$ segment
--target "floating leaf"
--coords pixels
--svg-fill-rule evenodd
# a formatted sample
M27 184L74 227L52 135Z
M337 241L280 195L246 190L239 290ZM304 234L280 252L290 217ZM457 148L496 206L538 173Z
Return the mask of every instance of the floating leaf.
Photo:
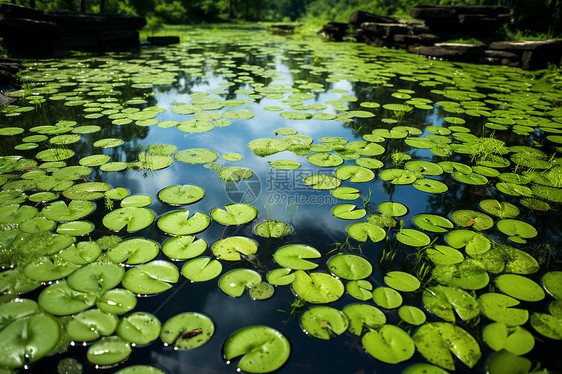
M213 209L210 214L213 219L218 222L225 225L239 225L247 223L251 221L256 217L258 213L257 209L253 206L249 204L241 203L233 203L225 205L225 210L217 208Z
M530 372L532 365L531 361L523 357L519 357L513 354L506 350L501 350L491 355L487 362L486 367L487 372L491 374L508 374L517 373L526 374Z
M274 161L269 161L270 166L276 169L288 170L297 169L302 165L299 162L291 160L278 160Z
M154 294L162 292L172 287L171 283L176 283L179 279L179 271L174 265L166 261L156 260L127 270L123 278L122 283L123 287L136 294Z
M424 230L432 232L443 233L454 227L453 223L447 219L441 216L430 214L417 214L412 220L417 226Z
M499 351L503 349L515 355L519 356L528 353L533 349L535 341L532 334L521 326L509 327L505 323L495 322L484 327L482 334L482 336L487 345L495 351Z
M301 325L305 333L309 334L316 338L324 340L329 340L334 337L343 333L347 330L349 322L345 314L337 309L325 306L317 306L309 309L302 314L300 320Z
M291 272L292 269L283 268L280 268L269 271L266 276L267 281L272 284L277 286L290 285L294 279L295 275Z
M416 247L422 247L428 245L432 240L425 233L412 229L402 229L397 233L396 238L397 240L404 244Z
M267 238L273 237L274 238L280 238L288 235L292 233L292 228L286 223L282 221L276 220L270 220L261 222L254 227L254 233L259 236Z
M182 205L195 203L201 199L205 196L205 190L200 187L191 185L174 185L163 189L158 192L158 198L164 202L173 205Z
M207 163L212 162L218 158L218 154L214 151L209 149L201 148L194 148L179 151L174 155L175 159L181 162L192 164L203 164Z
M118 263L125 263L129 265L132 265L145 263L155 258L159 254L160 248L156 242L142 238L132 238L121 242L107 251L107 257L112 261Z
M316 175L311 175L304 178L304 184L310 186L314 189L319 190L329 190L337 187L342 183L338 179L327 175L321 174L314 174Z
M321 256L320 252L316 249L310 246L302 244L290 244L281 247L275 252L273 258L279 265L296 270L311 270L317 267L319 265L307 260L308 259L320 258Z
M542 282L543 286L549 294L553 297L558 300L562 300L562 271L552 271L545 273L542 277Z
M531 316L530 321L531 325L535 330L542 335L548 338L556 340L562 340L562 319L561 315L555 316L545 313L534 312Z
M258 245L256 242L249 238L241 236L234 236L218 240L212 247L213 254L219 259L230 261L237 261L241 260L241 254L245 256L250 256L256 253L258 249Z
M391 309L399 307L402 303L403 299L399 292L391 288L387 287L376 287L372 294L374 302L378 305L386 309Z
M464 227L471 227L479 231L486 230L492 227L494 222L490 217L483 213L471 210L457 210L451 213L451 220L458 225Z
M259 325L253 325L237 330L227 338L223 346L223 356L229 362L235 358L242 356L237 369L250 373L267 373L272 372L280 368L288 360L290 353L290 345L287 339L278 331L270 327Z
M125 228L127 232L133 232L141 230L149 226L154 220L155 216L154 212L146 208L126 207L114 210L105 215L102 221L104 226L114 231L119 231Z
M125 313L133 309L136 305L137 300L134 294L129 291L125 289L118 288L114 288L107 291L102 294L98 299L95 305L101 310L108 313L119 314Z
M357 206L354 204L340 204L332 208L332 214L337 217L343 219L360 219L366 215L365 209L357 209Z
M485 293L480 296L479 300L481 304L483 314L494 321L504 323L508 326L517 326L522 325L528 320L529 314L528 310L511 307L518 305L519 301L507 295L496 293Z
M165 241L162 246L162 252L167 256L175 260L183 260L196 257L202 254L207 249L207 242L203 239L196 239L195 236L176 236Z
M430 362L449 370L456 370L451 353L453 354L461 361L470 368L475 367L481 356L481 351L477 342L472 336L459 326L444 322L433 322L422 325L416 332L413 337L417 350L421 354Z
M367 278L372 272L373 268L369 261L362 257L356 255L346 254L338 254L331 257L327 262L329 270L338 277L348 280L357 280Z
M537 283L526 277L514 274L503 274L498 276L495 281L498 288L506 294L519 300L534 302L544 299L545 295L544 291Z
M65 327L65 330L69 337L75 341L84 342L96 340L102 336L107 336L112 334L116 329L119 319L113 314L107 313L97 309L93 309L82 312L72 317L67 323Z
M215 326L212 320L206 315L201 313L187 312L175 315L166 321L162 327L160 337L165 346L173 346L174 350L188 350L197 348L208 342L214 334Z
M455 311L462 320L467 321L479 315L481 308L477 301L467 292L458 288L439 285L427 288L423 293L423 301L424 305L427 309L438 317L453 324L456 320Z
M399 327L392 325L383 325L378 331L374 330L370 330L362 337L361 341L367 353L379 360L390 364L394 364L405 361L411 358L415 351L415 347L414 342L410 335Z
M43 290L39 295L38 302L43 310L54 315L69 315L77 313L87 309L95 304L96 300L96 295L92 293L86 293L77 291L69 287L66 281L52 284Z
M199 257L185 263L182 267L181 271L184 276L188 279L193 282L201 282L205 281L210 280L216 277L221 273L222 269L222 265L218 260L214 260L209 257Z
M224 274L219 280L219 288L228 295L235 297L240 297L243 293L246 288L250 289L255 286L261 283L261 275L257 272L253 270L249 269L234 269Z
M345 165L337 168L334 172L334 176L342 180L348 180L355 183L366 182L371 181L375 176L373 172L369 169L356 165Z
M96 365L102 366L115 364L126 359L132 351L129 343L117 336L108 336L110 337L105 337L91 345L88 350L87 355L88 361Z
M357 299L362 301L366 301L372 298L373 285L369 281L365 280L354 280L346 283L346 290L349 295Z
M295 278L292 283L292 288L297 295L306 301L315 304L332 302L337 300L344 294L344 286L340 280L326 273L312 273L308 274L300 269L295 272Z
M196 211L191 217L188 210L176 210L165 214L160 217L157 222L157 226L163 231L171 235L191 235L205 230L210 225L210 218L206 215Z
M525 222L513 219L503 219L497 222L497 226L500 231L509 236L512 241L522 243L526 243L525 239L532 238L537 236L537 232L535 228L531 225Z
M412 325L421 325L426 322L426 316L424 312L420 309L414 306L404 305L399 308L398 312L401 319L406 322Z
M110 263L92 263L87 265L86 265L75 271L67 277L68 286L78 291L85 292L106 291L113 288L118 285L121 281L125 272L124 268L118 265Z
M400 271L392 271L387 273L384 277L384 282L390 287L396 290L406 292L412 292L416 290L420 287L420 283L418 279L414 276L410 274Z
M366 222L358 222L347 226L346 231L349 236L358 241L364 242L368 239L370 239L374 242L378 242L383 240L386 236L385 230L379 226L374 225Z
M137 312L128 315L120 320L119 324L117 327L117 332L118 336L127 341L136 345L140 345L147 344L155 340L159 337L161 329L161 323L154 315L143 312Z
M307 156L307 161L312 164L317 166L326 167L332 167L341 165L344 159L339 156L334 154L318 152L319 153L313 153Z

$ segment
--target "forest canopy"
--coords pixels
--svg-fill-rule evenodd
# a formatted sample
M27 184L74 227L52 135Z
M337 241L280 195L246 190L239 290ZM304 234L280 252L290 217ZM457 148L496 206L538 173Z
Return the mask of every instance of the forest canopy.
M45 10L65 9L82 11L140 15L147 18L149 25L156 26L163 24L186 24L231 21L235 20L281 22L297 21L315 24L319 24L331 21L347 22L351 13L357 9L381 15L391 15L408 18L410 9L417 5L453 4L458 5L502 5L511 8L513 21L510 26L512 30L528 34L540 33L547 37L562 37L562 0L0 0Z

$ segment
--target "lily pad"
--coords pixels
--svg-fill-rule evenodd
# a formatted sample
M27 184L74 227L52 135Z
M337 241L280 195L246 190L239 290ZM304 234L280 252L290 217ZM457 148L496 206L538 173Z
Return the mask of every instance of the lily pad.
M360 197L360 190L357 189L352 187L337 187L331 191L331 193L334 197L345 200L354 200Z
M82 342L92 341L104 336L111 335L116 329L119 319L113 314L104 312L98 309L93 309L82 312L72 317L67 323L65 327L65 330L69 337L75 341Z
M293 272L292 274L292 269L284 268L279 268L269 271L266 275L267 281L273 285L280 286L287 285L291 284L295 276Z
M149 226L154 221L155 215L153 211L147 208L129 207L125 207L114 210L105 215L102 221L104 226L114 231L119 231L125 228L127 232L133 232L141 230Z
M133 309L136 305L137 301L135 295L129 291L125 289L119 288L113 288L103 293L98 299L95 305L101 310L108 313L119 314L125 313Z
M385 230L379 226L374 225L366 222L358 222L347 226L346 231L349 236L358 241L364 242L368 239L370 239L374 242L378 242L383 240L386 236Z
M424 312L420 309L414 306L404 305L399 308L398 312L401 319L406 322L412 325L421 325L426 322L426 316Z
M124 268L116 264L108 263L91 263L80 268L69 275L67 279L68 285L75 290L83 292L87 292L106 291L115 287L121 282L125 272Z
M135 312L121 319L117 328L117 332L118 336L127 341L136 345L143 345L155 340L159 337L161 329L161 324L157 317L151 314L143 312Z
M332 208L332 214L337 217L343 219L350 219L348 220L356 219L360 219L366 215L365 209L357 209L357 206L354 204L340 204Z
M307 161L312 164L317 166L326 167L332 167L341 165L343 162L343 158L337 155L328 153L319 152L317 153L313 153L307 156Z
M136 294L156 294L167 290L172 287L171 283L176 283L179 279L179 271L174 265L166 261L156 260L127 270L123 278L122 283L123 287Z
M111 187L109 184L101 182L88 182L84 183L76 184L75 185L63 191L63 194L66 198L80 200L95 200L103 198L105 192L111 189Z
M372 294L374 302L378 305L386 309L391 309L399 307L402 303L403 299L399 292L391 288L387 287L376 287Z
M97 297L94 293L79 292L71 288L65 280L61 282L52 284L43 290L39 295L38 302L43 310L54 315L69 315L77 313L87 309L94 305Z
M162 327L160 337L165 346L173 346L174 350L188 350L197 348L208 342L214 334L215 330L215 326L211 318L204 314L192 312L188 312L175 315L166 321Z
M334 176L342 180L349 180L350 182L359 183L371 181L376 176L372 170L356 165L345 165L337 168L334 172Z
M503 292L510 296L522 301L535 302L542 300L545 296L545 293L540 285L528 278L517 274L503 274L498 276L495 281L498 288Z
M486 364L486 369L489 374L528 374L531 370L532 362L526 358L515 355L506 350L500 350L491 355Z
M553 297L558 300L562 300L562 271L551 271L546 273L542 277L542 282L543 286L548 293Z
M371 300L372 296L373 286L369 281L365 280L353 280L346 283L346 290L348 294L356 299L363 301Z
M234 236L218 240L212 247L213 254L219 259L230 261L238 261L242 259L241 255L248 256L255 254L258 249L258 244L253 240L249 238L241 236Z
M417 226L424 230L432 232L443 233L448 231L454 227L453 223L444 217L432 214L417 214L412 220Z
M14 369L23 367L29 363L35 362L50 352L57 344L61 335L61 330L59 322L50 315L43 313L37 313L17 319L6 326L0 332L0 338L3 343L0 349L0 365L5 368Z
M482 336L487 345L495 351L499 351L503 349L515 355L519 356L528 353L533 349L535 342L532 334L521 326L509 327L503 323L495 322L484 327L482 334Z
M238 364L238 369L248 373L267 373L272 372L282 367L289 357L291 348L289 342L283 334L272 328L261 325L253 325L242 328L236 331L227 338L223 346L223 355L229 364L235 358L243 356Z
M531 315L530 322L532 327L540 334L548 338L556 340L562 340L562 319L561 315L555 316L551 314L535 312Z
M410 274L400 271L389 271L384 277L384 282L390 287L396 290L406 292L412 292L416 290L420 287L420 281L414 276Z
M281 247L274 253L273 258L280 266L296 270L310 270L315 269L319 265L307 260L310 259L320 258L321 256L320 252L316 249L310 246L302 244L290 244Z
M526 309L512 308L515 306L519 305L519 301L507 295L496 293L485 293L480 296L479 299L482 309L483 314L494 321L504 323L508 326L520 326L527 322L530 313Z
M415 345L411 336L399 327L392 325L384 325L378 330L370 330L362 337L361 342L368 354L385 363L394 364L405 361L411 358L415 351Z
M292 288L297 295L306 301L315 304L329 303L337 300L344 294L344 285L340 280L326 273L312 273L308 274L300 269L295 272L295 278L292 283Z
M157 222L157 226L163 231L171 235L190 235L195 234L204 230L210 225L210 218L203 213L197 212L190 216L188 210L176 210L165 214L160 217Z
M188 279L193 282L201 282L210 280L216 277L221 273L222 269L222 264L218 260L214 260L209 257L202 256L204 257L198 257L187 262L183 265L181 269L181 273Z
M317 306L309 309L301 315L300 322L304 332L316 338L324 340L328 340L342 334L347 330L349 323L345 314L337 309L326 306Z
M107 251L107 257L112 261L116 263L124 263L129 265L133 265L145 263L155 258L159 254L160 250L158 243L144 238L132 238L121 242Z
M413 336L414 341L418 352L424 356L429 362L442 367L448 370L455 370L455 367L452 355L454 355L468 367L473 368L477 363L482 355L478 343L470 334L460 327L446 322L433 322L422 325Z
M90 346L87 352L88 361L96 365L101 366L113 365L126 359L132 351L129 343L123 339L117 336L108 336L110 337L105 337Z
M274 160L276 161L271 161L269 162L270 166L276 169L289 170L297 169L302 165L298 162L293 160Z
M519 243L526 243L526 239L532 238L537 236L537 230L531 225L525 222L513 219L503 219L497 222L497 226L500 231L509 236L510 240Z
M366 278L372 273L373 267L367 259L356 255L348 254L338 254L331 257L327 262L329 270L338 277L348 280L357 280Z
M310 186L314 189L319 190L328 190L333 189L341 185L341 181L336 178L323 174L314 174L304 178L304 184Z
M218 154L214 151L209 149L201 148L195 148L191 149L188 149L176 152L174 156L176 160L186 163L193 164L203 164L215 161L218 157Z
M207 249L207 242L203 239L198 239L194 236L176 236L165 241L162 246L162 251L165 255L174 260L184 260L196 257L202 254Z
M452 247L440 245L434 245L433 247L426 250L426 253L432 262L437 265L451 265L455 264L460 263L465 259L462 253Z
M248 269L234 269L224 274L219 280L219 288L225 293L230 296L236 297L240 297L246 289L250 289L255 286L261 283L261 275L254 270Z
M418 247L422 247L428 245L431 241L428 235L422 232L412 229L401 229L396 235L396 239L402 243L411 246Z
M196 202L202 199L205 195L205 191L201 187L190 185L174 185L163 189L158 192L158 198L164 202L173 205L180 205L191 204Z
M57 233L60 234L74 236L83 236L88 234L94 230L94 224L90 222L84 221L73 221L67 222L62 224L57 227Z
M478 316L481 310L480 306L474 297L467 292L459 288L439 285L432 287L428 287L423 293L423 302L425 307L432 313L444 320L452 323L456 322L455 312L462 320L467 321Z
M218 222L225 225L239 225L247 223L251 221L256 217L258 213L257 209L253 206L249 204L241 203L232 203L225 205L225 210L218 208L213 209L210 214L213 219Z
M270 220L261 222L254 227L254 233L259 236L267 238L280 238L288 235L292 233L292 228L286 223L282 221L276 220Z
M408 211L408 209L404 204L397 202L393 202L387 201L389 202L384 202L379 204L378 207L379 211L384 214L387 214L394 217L398 217L406 215Z
M494 223L490 217L483 213L471 210L457 210L451 213L451 220L458 225L464 227L471 227L478 231L486 230L492 227Z
M247 179L252 177L253 173L250 169L243 167L229 166L231 167L227 167L220 169L217 173L220 178L226 181L239 181L242 179Z

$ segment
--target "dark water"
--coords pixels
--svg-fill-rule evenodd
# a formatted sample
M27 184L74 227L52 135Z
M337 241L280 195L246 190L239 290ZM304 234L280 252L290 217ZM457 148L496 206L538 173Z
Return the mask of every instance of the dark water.
M338 136L354 142L376 129L407 125L424 131L420 137L428 136L427 126L447 127L444 117L458 117L467 121L465 125L476 137L493 135L511 145L543 145L542 151L551 156L558 144L546 141L540 125L524 136L509 129L496 131L486 127L487 117L445 111L441 101L470 102L465 93L481 93L474 99L487 106L493 117L499 117L509 107L510 97L500 100L500 95L527 93L537 99L518 115L534 119L541 110L541 117L560 125L561 111L546 115L560 106L562 97L546 83L530 80L524 71L436 62L392 51L351 44L335 44L303 39L270 38L266 33L209 31L184 34L182 45L164 48L149 47L130 53L47 61L25 61L31 72L23 74L31 90L59 83L51 93L36 92L47 100L33 106L33 110L14 117L4 115L1 120L2 127L24 127L25 133L0 138L2 155L19 154L32 160L48 143L29 151L13 151L33 126L51 125L63 119L79 122L76 126L99 125L101 131L83 135L79 142L64 146L77 152L66 164L75 166L83 156L102 153L111 156L111 162L135 162L140 151L156 144L174 144L179 150L209 147L220 155L234 151L244 157L239 161L215 160L226 166L244 166L255 173L248 181L226 182L208 167L177 162L162 170L101 171L97 165L87 179L129 189L131 195L149 195L155 200L147 207L159 215L177 208L157 200L157 192L174 184L193 184L206 189L205 198L184 208L208 214L214 208L233 202L250 202L260 213L252 223L226 227L215 222L196 236L210 243L204 255L211 255L210 246L221 238L238 235L254 238L259 244L257 261L223 262L223 273L234 268L253 268L263 275L278 267L272 256L276 249L288 243L302 243L315 247L323 254L316 271L328 271L326 261L346 240L346 227L354 221L342 220L330 214L333 205L349 202L336 199L327 191L314 190L303 184L303 178L313 174L331 174L335 168L323 168L307 163L306 156L285 151L266 157L256 156L246 144L262 137L280 138L274 130L287 126L318 141L321 137ZM252 300L246 292L240 299L227 296L217 286L218 279L195 284L181 276L172 289L154 296L139 297L136 310L154 314L163 323L176 314L189 311L207 314L215 321L215 334L207 344L191 351L175 351L156 340L144 347L135 347L126 362L110 368L97 369L85 359L87 347L70 347L67 353L47 357L30 367L29 372L53 372L61 358L74 357L84 365L84 372L113 372L136 363L156 366L168 373L234 373L236 364L227 365L220 354L224 340L238 328L261 323L281 331L291 342L291 356L278 373L398 373L413 363L427 361L418 353L402 364L385 364L365 353L360 338L347 332L326 342L304 334L299 322L300 312L289 313L296 296L288 285L276 287L275 296L267 300ZM497 178L484 185L466 185L446 173L432 178L444 182L449 190L443 193L425 193L409 185L395 185L377 178L365 183L342 182L342 186L356 187L375 206L384 201L400 202L408 207L408 213L400 218L406 228L416 228L411 219L420 212L446 216L458 209L480 210L477 203L488 197L516 204L523 213L517 218L533 225L539 233L525 245L508 243L536 255L547 246L553 249L551 261L529 277L538 282L545 271L559 269L560 232L558 202L546 200L553 209L548 212L528 209L520 204L520 197L505 194L496 188ZM237 107L208 110L209 114L241 109L251 111L255 117L199 133L184 132L174 127L115 125L109 114L87 119L86 105L67 106L68 100L50 100L50 96L74 90L73 95L89 101L113 96L125 108L162 107L155 119L160 122L192 120L193 115L174 114L171 109L180 103L187 104L202 92L220 100L247 100ZM326 108L300 111L308 113L346 113L325 102L339 101L351 109L375 113L375 118L353 118L347 122L319 119L291 120L263 108L277 106L288 112L299 100L289 97L299 92L312 95L301 104L323 104ZM413 160L470 162L470 156L458 153L440 157L429 150L411 147L399 139L383 139L384 154L373 157L385 163L380 170L394 167L391 155L399 151L411 155ZM376 287L385 286L379 260L388 241L360 243L350 238L344 251L365 256L375 268L368 280ZM528 323L524 326L536 336L536 346L527 356L542 367L560 368L555 356L556 342L538 335ZM417 98L425 98L432 108L406 112L359 106L363 102L404 104L405 100L390 95L400 91ZM397 229L391 229L388 236L399 249L388 269L415 273L416 249L396 242ZM293 233L281 239L261 238L253 233L254 225L269 218L285 221L293 227ZM484 356L472 370L457 360L457 372L485 372L485 358L493 352L481 339L481 328L490 321L484 315L476 325L457 322L478 339ZM97 200L97 210L87 219L97 225L91 239L113 234L100 223L107 210L103 200ZM123 238L146 237L161 244L169 237L153 224L136 233L119 233ZM398 325L413 334L417 328L401 321L396 309L384 310L388 323ZM276 160L295 160L303 165L297 170L273 169L268 162ZM96 148L92 143L103 138L122 138L126 143L114 148ZM421 291L403 293L404 304L422 307ZM551 296L541 302L521 304L531 311L546 312ZM339 309L360 301L347 294L329 306ZM494 227L485 233L496 242L507 242L507 237ZM442 95L445 88L464 92L454 99ZM444 244L442 235L427 233L440 244ZM125 104L134 97L146 101L140 104ZM494 289L493 281L477 294ZM429 322L441 320L426 311ZM44 76L54 76L52 82L40 82ZM539 101L543 93L554 99ZM343 165L354 165L356 160L348 159ZM41 289L24 296L34 298ZM157 259L170 260L161 252ZM180 269L185 260L173 263ZM361 199L351 202L362 206Z

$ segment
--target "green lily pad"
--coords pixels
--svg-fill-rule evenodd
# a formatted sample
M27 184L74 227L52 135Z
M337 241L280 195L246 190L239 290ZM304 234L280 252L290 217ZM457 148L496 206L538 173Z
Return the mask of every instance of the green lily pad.
M366 329L371 330L381 328L386 322L386 316L381 310L371 305L358 303L356 304L348 304L342 311L347 317L349 321L349 330L353 335L361 336Z
M43 310L54 315L69 315L77 313L87 309L94 305L96 301L96 295L92 293L79 292L71 288L65 280L61 282L52 284L43 290L39 295L38 302Z
M530 321L532 327L540 334L548 338L556 340L562 340L562 319L561 315L555 316L545 313L534 312L531 316Z
M437 265L451 265L455 264L460 263L465 259L462 253L452 247L440 245L434 245L433 247L426 250L426 253L432 262Z
M111 148L119 146L123 144L124 144L124 140L115 138L106 138L97 141L93 143L94 148L95 147L104 148Z
M420 173L424 175L430 175L435 176L443 174L443 169L437 164L427 161L415 160L417 161L408 161L404 164L404 168L411 171Z
M124 268L116 264L108 263L92 263L82 267L71 274L67 277L68 286L78 291L85 292L106 291L115 287L121 282L125 272Z
M90 222L84 221L72 221L63 223L57 227L57 233L60 234L74 236L83 236L88 234L94 230L94 224Z
M350 182L359 183L371 181L375 176L373 171L369 169L356 165L345 165L337 168L334 172L334 176L342 180L349 180Z
M116 263L124 263L129 265L133 265L145 263L155 258L159 254L160 248L157 242L142 238L132 238L121 242L107 251L107 257L112 261Z
M125 289L118 288L114 288L105 292L98 298L96 302L96 306L101 310L108 313L116 314L120 314L125 313L131 310L136 306L137 300L134 294L129 291Z
M541 279L543 286L548 293L553 297L558 300L562 300L562 271L551 271L544 274Z
M503 349L517 356L523 355L529 352L533 349L535 342L532 334L521 326L509 327L505 323L495 322L484 327L482 334L482 336L487 345L495 351L499 351Z
M218 157L218 154L214 151L209 149L201 148L195 148L191 149L188 149L176 152L174 156L176 160L186 163L191 164L203 164L215 161Z
M316 174L305 177L303 181L305 185L312 186L313 189L320 190L330 190L340 186L341 182L339 179L327 175L321 174Z
M254 270L248 269L234 269L224 274L219 280L219 288L225 293L230 296L236 297L240 297L246 289L250 289L255 286L261 283L261 275Z
M327 262L328 268L334 275L347 280L357 280L366 278L372 273L373 267L367 259L356 255L348 254L338 254L329 258Z
M480 296L479 300L482 307L482 313L492 320L498 322L504 323L508 326L516 326L523 325L529 319L529 313L527 309L511 308L518 305L519 301L507 295L496 293L485 293Z
M384 325L378 330L370 330L362 337L361 342L368 354L385 363L394 364L405 361L411 358L415 351L415 345L411 336L399 327L392 325Z
M357 206L354 204L340 204L332 208L332 214L337 217L343 219L360 219L366 215L365 209L357 209Z
M136 294L156 294L167 290L172 287L171 283L176 283L179 279L179 271L174 265L166 261L156 260L127 270L122 280L123 287Z
M227 167L221 169L217 172L219 177L226 181L239 181L242 179L246 179L250 178L253 174L252 170L244 167L238 167L233 166Z
M485 237L481 234L468 230L455 230L449 232L445 237L446 242L452 247L458 249L464 247L466 252L469 256L479 256L487 252L491 247L491 242Z
M227 338L223 346L223 355L229 364L235 358L242 356L238 365L238 370L250 373L267 373L272 372L282 367L289 357L291 348L289 342L283 334L272 328L261 325L253 325L242 328L236 331Z
M404 305L399 308L398 312L401 319L406 322L412 325L421 325L426 322L426 316L424 312L420 309L414 306Z
M120 188L115 188L105 192L104 194L106 198L109 198L115 200L121 200L128 196L129 195L129 191L125 188L119 187Z
M424 363L416 363L406 368L401 374L444 374L448 373L448 372L436 366L430 364Z
M335 154L319 152L317 153L313 153L307 156L307 161L312 164L317 166L326 167L332 167L341 165L343 162L343 158Z
M101 366L113 365L126 359L131 354L132 350L130 346L130 343L117 336L108 336L110 337L105 337L91 345L88 349L87 354L88 361L96 365Z
M127 232L133 232L141 230L149 226L154 221L155 215L153 211L146 208L126 207L114 210L105 215L102 221L104 226L114 231L119 231L126 227Z
M412 183L413 187L421 191L429 193L442 193L448 191L448 186L444 183L436 180L425 178L419 178Z
M249 238L241 236L234 236L219 240L213 244L212 249L213 254L219 259L230 261L238 261L242 259L241 254L247 256L255 254L258 249L258 245L256 242Z
M210 218L206 215L196 211L191 217L188 210L177 210L166 213L159 218L156 225L163 231L171 235L190 235L195 234L204 230L210 225Z
M101 182L88 182L84 183L76 184L75 185L63 191L63 194L66 198L80 200L94 200L103 198L105 192L111 189L111 187L109 184Z
M387 287L376 287L372 293L374 302L378 305L386 309L391 309L399 307L402 303L403 299L399 292L391 288Z
M286 223L282 221L276 220L270 220L261 222L254 227L254 233L259 236L267 238L280 238L288 235L292 233L292 228Z
M352 187L337 187L331 191L331 193L334 197L345 200L354 200L360 197L360 190L357 189Z
M424 230L432 232L443 233L454 227L453 223L446 218L437 215L431 214L417 214L412 220L417 226Z
M385 169L379 172L379 177L384 181L389 181L393 184L404 185L413 183L417 179L419 175L411 171L402 169Z
M378 209L381 213L391 215L389 216L398 217L403 216L407 214L408 210L408 209L404 204L397 202L393 202L389 201L387 202L383 202L378 205Z
M165 241L162 246L162 251L165 255L174 260L184 260L194 258L202 254L207 249L207 242L203 239L198 239L194 236L176 236Z
M537 230L531 225L525 222L513 219L503 219L499 221L498 220L497 225L498 229L503 233L509 236L510 240L520 243L526 243L526 239L532 238L537 236Z
M478 316L481 310L480 306L474 297L467 292L459 288L438 285L433 287L428 287L423 293L423 302L425 307L432 313L444 320L452 323L456 322L455 311L462 320L467 321Z
M174 350L188 350L197 348L208 342L214 334L215 330L215 326L211 318L204 314L192 312L186 312L175 315L167 320L162 327L160 337L165 346L173 346Z
M116 329L119 319L113 314L104 312L98 309L83 311L69 319L65 327L66 332L73 341L84 342L96 340L102 336L107 336L112 334Z
M515 355L506 350L500 350L491 355L486 364L486 369L489 374L528 374L531 370L532 362L526 358Z
M151 314L143 312L135 312L121 319L117 327L117 335L126 341L127 341L136 345L140 345L147 344L155 340L159 337L161 329L161 324L157 317Z
M274 160L276 161L271 161L269 162L270 166L276 169L289 170L297 169L302 165L298 162L293 160Z
M304 331L314 337L323 340L328 340L342 334L347 330L349 323L347 317L343 312L331 307L325 306L317 306L309 309L302 314L300 320L301 325Z
M59 323L56 319L49 315L44 313L38 313L16 319L6 326L0 331L0 338L3 343L0 349L0 366L4 368L14 369L23 367L38 360L49 353L57 344L61 335L61 328Z
M83 166L88 167L95 166L99 166L107 163L111 160L111 156L103 154L96 154L94 155L86 156L80 159L79 163Z
M291 145L283 139L265 138L261 138L252 140L248 144L248 148L256 155L260 157L264 157L272 155L285 150Z
M210 214L215 221L225 225L239 225L247 223L251 221L256 217L258 213L257 209L253 206L249 204L241 203L233 203L225 205L225 210L218 208L213 209Z
M370 300L372 297L373 285L369 281L365 280L353 280L346 283L346 292L351 296L358 300L365 301Z
M315 269L319 265L307 260L308 259L321 258L321 253L316 249L310 246L302 244L290 244L281 247L274 253L273 258L280 266L296 270L310 270Z
M150 196L146 195L130 195L132 196L125 197L121 202L121 208L141 208L150 205L154 199Z
M173 205L182 205L195 203L201 199L205 196L205 191L201 187L190 185L176 185L167 187L159 191L158 196L159 199L164 202Z
M24 267L23 271L26 276L35 281L44 282L55 281L53 280L61 279L75 271L78 267L78 265L69 261L65 260L63 256L54 255L52 256L41 256L33 260Z
M36 216L38 212L37 208L27 205L11 204L0 207L0 223L13 224L17 224L30 219Z
M260 283L251 287L249 291L249 294L252 300L265 300L271 298L275 292L275 288L269 283L265 282L260 282Z
M384 282L390 287L396 290L406 292L412 292L416 290L420 287L420 281L414 276L410 274L400 271L389 271L384 277Z
M454 355L469 368L473 368L477 363L482 355L478 343L470 334L460 327L446 322L433 322L422 325L413 336L414 342L419 353L425 357L429 362L449 370L455 370L452 354Z
M412 229L401 229L396 235L396 239L402 243L406 245L417 247L422 247L428 245L431 241L428 235L422 232Z
M295 278L292 283L292 288L297 295L306 301L314 304L329 303L337 300L344 294L344 285L340 280L326 273L312 273L308 274L300 269L295 272Z
M451 220L458 225L464 227L471 227L478 231L486 230L492 227L494 223L490 217L483 213L471 210L457 210L451 213Z
M523 301L536 302L544 299L545 293L540 285L528 278L517 274L502 274L495 279L496 286L503 292L510 296Z
M266 274L267 281L273 285L280 286L287 285L291 284L295 276L293 272L292 274L292 269L282 268L278 268L270 271Z
M183 265L181 269L181 273L188 279L193 282L201 282L213 279L221 273L222 269L222 264L218 260L214 260L209 257L202 256L204 257L198 257L187 262Z
M346 231L349 236L358 241L364 242L368 239L370 239L374 242L378 242L383 240L386 236L386 231L379 226L375 225L365 222L358 222L347 226Z
M469 290L476 289L480 289L486 286L489 282L489 276L487 271L473 260L467 259L459 263L450 265L439 265L435 266L432 272L432 275L437 282L442 284Z

